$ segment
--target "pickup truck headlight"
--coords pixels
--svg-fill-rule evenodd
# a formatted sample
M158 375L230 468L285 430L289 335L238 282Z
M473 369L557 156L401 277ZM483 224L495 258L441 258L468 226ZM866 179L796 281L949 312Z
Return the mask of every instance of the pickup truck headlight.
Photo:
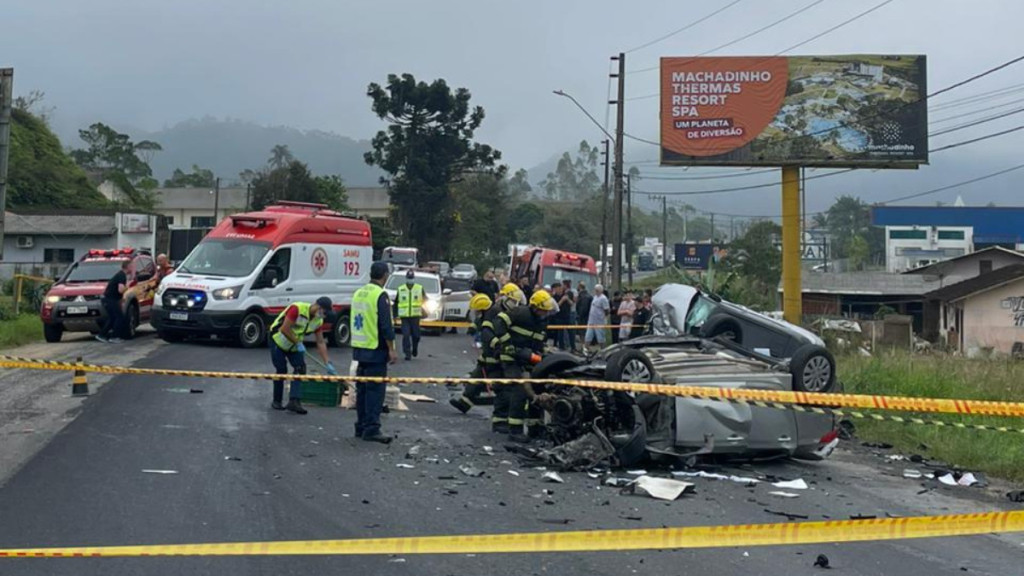
M423 306L423 310L429 314L432 314L438 311L440 304L438 300L429 299L424 302Z
M243 285L239 285L237 286L223 288L212 291L213 298L217 300L230 300L237 299L241 292Z
M47 304L51 305L57 303L61 300L61 296L51 295L47 296L45 300Z

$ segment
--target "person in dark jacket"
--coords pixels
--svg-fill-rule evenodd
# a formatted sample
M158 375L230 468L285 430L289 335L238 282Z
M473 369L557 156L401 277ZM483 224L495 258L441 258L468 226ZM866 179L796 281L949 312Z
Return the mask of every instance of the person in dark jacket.
M623 300L621 291L614 292L611 304L611 324L613 327L611 333L612 339L612 343L615 344L619 342L619 325L621 319L617 313Z
M577 287L576 308L576 324L580 326L587 326L593 297L588 291L584 283L580 282ZM578 336L585 337L586 331L584 330L580 330ZM584 337L583 347L585 348L586 342Z

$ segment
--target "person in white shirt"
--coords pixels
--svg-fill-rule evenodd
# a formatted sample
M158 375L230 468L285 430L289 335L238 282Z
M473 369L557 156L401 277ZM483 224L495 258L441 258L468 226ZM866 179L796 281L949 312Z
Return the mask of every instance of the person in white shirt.
M593 343L597 345L599 349L604 347L605 341L605 327L609 322L610 306L609 301L604 292L603 286L599 284L594 287L594 295L587 320L588 327L585 333L584 347L589 346Z
M626 292L622 302L617 313L620 318L619 333L619 337L620 341L624 341L630 338L634 316L637 309L635 301L632 292Z

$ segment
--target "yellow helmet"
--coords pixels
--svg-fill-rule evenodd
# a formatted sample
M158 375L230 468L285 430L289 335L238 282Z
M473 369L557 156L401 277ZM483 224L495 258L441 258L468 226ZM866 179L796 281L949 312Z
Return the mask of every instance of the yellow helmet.
M476 293L471 299L469 304L471 310L478 311L488 310L493 304L491 299L488 295L481 293Z
M526 303L525 295L520 287L513 283L507 283L500 291L500 295L517 305L521 305Z
M530 307L547 312L553 312L559 307L553 297L545 290L541 289L534 292L529 301Z

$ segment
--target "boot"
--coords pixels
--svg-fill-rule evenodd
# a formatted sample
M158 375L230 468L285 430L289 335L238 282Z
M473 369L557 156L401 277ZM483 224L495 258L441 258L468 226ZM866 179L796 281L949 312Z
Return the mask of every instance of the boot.
M492 424L492 433L502 434L509 435L509 426L507 421L493 421Z
M274 399L272 403L272 409L277 410L284 410L285 408L282 404L281 400Z
M296 414L303 415L308 414L307 410L303 408L299 399L294 398L289 400L288 404L285 407L285 409Z
M461 398L452 398L448 401L452 406L464 414L468 413L471 409L474 406L464 398L460 397Z
M380 433L376 433L378 434L367 436L363 435L362 440L370 442L374 442L384 444L386 445L392 443L392 438L384 435Z

